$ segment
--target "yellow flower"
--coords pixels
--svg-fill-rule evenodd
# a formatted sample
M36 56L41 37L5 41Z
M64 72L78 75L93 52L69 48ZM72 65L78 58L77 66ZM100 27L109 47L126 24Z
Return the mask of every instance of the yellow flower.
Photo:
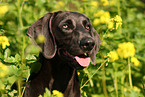
M133 90L137 92L140 92L141 91L138 87L134 86L133 85Z
M4 77L8 74L8 70L7 66L0 62L0 78Z
M114 16L114 21L116 21L118 23L122 23L122 18L119 16L117 14L115 18Z
M105 6L109 5L109 4L108 0L102 0L100 1L104 4L102 5Z
M122 18L119 16L117 14L115 18L114 16L114 20L116 23L116 29L120 26L122 25Z
M108 22L108 29L114 29L114 23L112 22Z
M131 62L133 62L135 66L139 66L140 63L137 58L133 57L131 57Z
M117 4L116 1L117 0L113 0L109 1L110 6L112 6L116 4Z
M100 24L100 19L96 19L98 18L94 19L93 24L94 26L98 26L96 25Z
M80 72L77 72L78 75L80 75Z
M98 7L98 2L96 1L92 1L91 2L90 1L91 7L96 8Z
M118 29L118 27L119 27L123 24L121 23L116 23L116 29Z
M0 5L0 15L4 15L8 10L8 5Z
M112 62L116 60L118 60L118 55L116 51L109 51L111 52L107 53L107 55L110 59L111 63Z
M103 10L102 10L98 11L98 12L94 14L94 17L99 17L105 13Z
M64 2L60 1L58 1L55 7L55 9L59 9L64 7L65 6Z
M83 8L79 8L80 12L83 12L85 10Z
M104 15L105 17L110 19L110 13L109 12L105 12Z
M105 55L104 58L107 58L107 55Z
M124 92L127 92L129 90L126 88L124 88Z
M0 23L0 25L3 25L4 24L1 20Z
M63 94L60 92L56 90L54 90L52 91L53 95L55 95L57 97L63 97Z
M100 19L101 23L105 23L106 22L106 18L103 16L101 16Z
M101 23L108 23L110 20L110 13L109 12L105 12L100 18Z
M118 55L122 58L127 58L131 56L132 58L135 54L135 51L134 44L130 42L125 42L120 44L119 43L117 51Z
M2 48L5 49L7 47L5 46L10 46L9 41L8 43L8 38L5 36L0 36L0 44L2 44Z
M5 85L4 84L0 84L0 91L5 89ZM0 79L0 83L4 83L1 81Z

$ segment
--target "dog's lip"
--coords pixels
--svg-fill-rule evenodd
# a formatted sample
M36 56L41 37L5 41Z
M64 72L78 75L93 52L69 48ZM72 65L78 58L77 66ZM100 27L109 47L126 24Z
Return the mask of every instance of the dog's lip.
M79 65L83 67L87 67L89 65L90 61L90 54L88 53L84 53L80 54L76 55L78 54L74 55L70 54L70 53L63 49L59 49L62 50L58 52L60 53L61 51L61 55L62 55L68 60L79 63Z
M68 52L69 51L63 50L63 54L71 58L73 58L77 56L80 58L86 58L90 57L90 54L88 53L76 54L73 55Z

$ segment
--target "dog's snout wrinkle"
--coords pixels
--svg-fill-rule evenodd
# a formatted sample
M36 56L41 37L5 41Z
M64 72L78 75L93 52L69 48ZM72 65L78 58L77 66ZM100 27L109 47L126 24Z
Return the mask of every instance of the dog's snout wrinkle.
M86 52L86 51L90 51L94 48L95 42L92 38L83 38L80 42L80 46L82 50Z

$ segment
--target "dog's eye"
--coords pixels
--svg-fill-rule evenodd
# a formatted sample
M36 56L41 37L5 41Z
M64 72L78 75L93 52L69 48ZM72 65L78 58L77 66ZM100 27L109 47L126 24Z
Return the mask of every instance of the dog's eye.
M90 30L91 26L89 22L86 21L88 20L84 20L83 23L85 29Z
M69 26L66 24L65 23L62 27L64 28L62 29L67 29Z
M86 28L88 30L90 30L90 25L86 25L85 29Z

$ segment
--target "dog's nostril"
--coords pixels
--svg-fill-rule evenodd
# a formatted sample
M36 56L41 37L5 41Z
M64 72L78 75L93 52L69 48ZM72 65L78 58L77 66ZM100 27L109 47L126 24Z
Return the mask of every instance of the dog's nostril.
M88 51L92 50L95 44L95 41L91 38L83 38L80 43L81 49L84 51Z

